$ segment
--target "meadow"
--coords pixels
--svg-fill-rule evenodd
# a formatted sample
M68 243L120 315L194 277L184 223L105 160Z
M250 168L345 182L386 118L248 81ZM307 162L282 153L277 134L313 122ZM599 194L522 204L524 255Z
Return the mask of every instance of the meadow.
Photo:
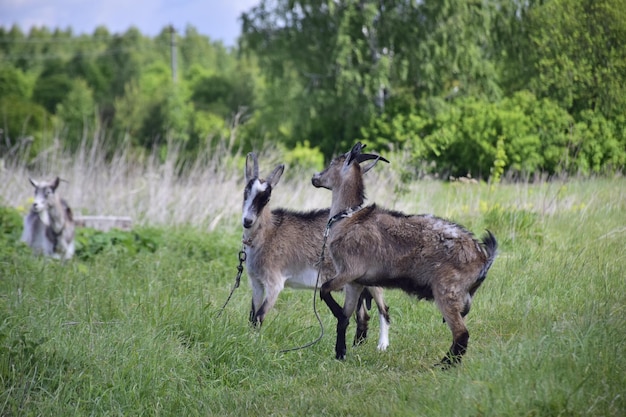
M225 158L208 155L194 166L178 169L173 158L134 160L122 151L107 162L93 150L87 150L71 160L60 151L50 152L35 167L17 163L0 166L0 205L23 214L32 191L26 178L59 175L68 181L58 189L79 214L131 215L135 225L133 232L108 236L108 244L95 247L89 230L80 230L80 255L66 264L32 256L28 248L15 241L20 232L6 222L0 228L0 416L182 416L301 416L624 416L626 412L626 184L624 177L478 184L421 180L401 185L401 156L388 156L392 164L378 167L366 176L368 201L408 212L430 212L459 222L477 234L489 227L500 242L499 254L467 317L471 343L462 364L446 371L433 366L448 350L451 336L434 304L413 299L398 291L385 291L392 319L388 352L376 351L377 321L374 313L367 344L349 348L346 361L334 360L334 318L323 303L316 304L326 334L310 348L280 353L314 340L321 332L313 311L313 292L285 290L260 330L249 327L250 290L245 272L227 307L218 315L234 284L241 240L240 212L243 189L243 155ZM310 186L311 170L291 166L273 194L271 205L299 209L329 206L330 192ZM267 150L259 158L261 174L269 172L281 157ZM130 235L133 244L118 244Z

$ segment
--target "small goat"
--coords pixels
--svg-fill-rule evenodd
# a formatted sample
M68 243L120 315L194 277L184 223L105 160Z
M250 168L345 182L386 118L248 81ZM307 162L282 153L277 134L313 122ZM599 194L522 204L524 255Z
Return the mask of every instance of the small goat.
M41 254L59 259L68 260L74 255L74 231L75 227L72 210L64 199L60 198L56 191L61 180L57 177L51 182L29 180L35 188L34 201L30 211L24 218L24 228L21 240L27 243L32 249L35 254Z
M278 165L266 179L259 178L258 160L254 153L249 153L246 160L245 174L246 186L244 191L242 224L244 229L243 240L246 256L246 265L252 290L252 303L249 320L256 325L261 325L266 315L274 305L280 292L287 286L294 288L315 289L317 283L320 253L324 238L324 233L329 214L329 209L299 212L282 209L270 210L268 205L272 191L279 181L284 170L284 165ZM377 304L380 318L379 350L385 350L389 343L388 333L389 325L388 307L385 305L381 288L364 288L360 286L346 286L346 294L351 294L358 303L356 345L366 338L369 317L363 304L373 298ZM333 275L334 269L328 257L321 267L319 278L319 285Z
M431 215L409 215L380 208L373 204L363 208L364 188L360 163L369 160L375 159L365 170L370 169L380 160L380 156L362 153L363 144L357 143L350 152L335 158L325 170L313 176L312 182L315 187L323 187L332 191L332 203L330 212L328 244L329 252L336 270L335 276L322 285L320 295L338 320L337 329L336 358L345 359L345 334L351 312L345 307L355 302L347 299L343 310L333 298L331 292L350 284L400 289L421 299L434 300L452 333L453 342L447 354L440 362L445 366L460 362L468 346L469 334L464 322L464 316L469 312L473 295L482 283L496 256L497 244L495 237L488 231L482 242L476 240L473 234L461 226Z

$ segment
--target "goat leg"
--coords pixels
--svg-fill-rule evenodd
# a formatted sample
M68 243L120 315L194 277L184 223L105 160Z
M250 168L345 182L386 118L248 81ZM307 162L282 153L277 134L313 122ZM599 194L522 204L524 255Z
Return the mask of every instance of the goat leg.
M367 334L370 317L366 310L364 305L360 299L358 308L355 315L357 324L356 332L353 344L355 346L359 345L365 342L367 338Z
M345 337L347 328L349 321L349 316L346 317L344 310L334 299L329 289L329 282L325 282L320 289L320 296L329 308L334 316L337 320L337 331L335 351L336 351L336 358L340 360L345 359L346 351L346 346Z
M457 337L455 337L451 346L448 353L441 359L440 365L445 369L447 369L454 365L461 363L462 356L466 353L469 339L469 332L466 330Z

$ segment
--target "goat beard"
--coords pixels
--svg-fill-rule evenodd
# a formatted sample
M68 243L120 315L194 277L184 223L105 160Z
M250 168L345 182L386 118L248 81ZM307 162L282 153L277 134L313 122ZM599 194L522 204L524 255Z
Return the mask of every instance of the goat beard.
M50 216L48 210L43 210L37 213L42 223L46 226L50 226L51 221L50 220Z

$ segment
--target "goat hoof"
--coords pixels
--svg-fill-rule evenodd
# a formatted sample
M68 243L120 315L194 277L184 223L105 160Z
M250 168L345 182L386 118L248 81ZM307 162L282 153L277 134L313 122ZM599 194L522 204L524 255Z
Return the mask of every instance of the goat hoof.
M447 370L455 366L456 365L461 363L461 360L459 356L454 357L444 356L446 357L442 358L440 362L435 364L434 367L439 368L443 370Z
M356 335L353 342L353 346L358 346L365 343L367 340L367 332L365 331L366 332L361 332Z
M336 359L342 361L344 361L346 357L345 353L343 354L338 354L340 353L336 354Z
M367 339L365 338L355 338L353 342L353 346L359 346L366 343Z
M453 367L453 365L440 362L434 364L433 367L434 368L444 371L448 370Z

